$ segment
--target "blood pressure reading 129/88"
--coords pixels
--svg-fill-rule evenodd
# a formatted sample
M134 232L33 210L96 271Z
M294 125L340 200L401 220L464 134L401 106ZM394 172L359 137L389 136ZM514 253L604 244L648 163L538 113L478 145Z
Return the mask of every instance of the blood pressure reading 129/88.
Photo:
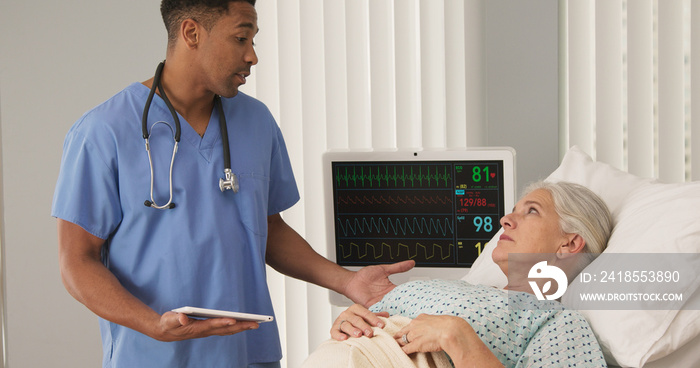
M503 168L500 161L441 162L437 161L411 162L364 162L336 162L332 163L335 224L336 262L345 266L361 266L413 259L418 266L441 267L469 267L499 228L499 219L504 215L503 190Z

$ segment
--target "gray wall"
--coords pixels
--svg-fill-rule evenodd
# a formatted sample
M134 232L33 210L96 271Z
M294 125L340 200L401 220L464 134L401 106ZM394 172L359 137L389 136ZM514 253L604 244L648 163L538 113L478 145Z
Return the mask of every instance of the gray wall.
M164 56L165 38L156 1L130 0L78 0L33 2L20 0L2 0L0 6L0 113L2 160L2 239L4 250L4 280L8 367L99 367L101 352L96 317L66 293L60 281L57 260L55 221L49 215L65 132L83 112L106 99L131 82L147 79ZM558 163L557 0L484 0L484 31L485 99L489 145L512 145L518 152L518 183L522 184L546 176Z
M2 176L4 188L4 214L3 235L8 367L95 367L101 364L101 349L97 320L88 310L69 296L61 283L58 269L55 220L50 217L50 207L61 156L63 139L68 129L86 110L103 101L129 83L145 79L153 73L158 61L164 58L166 37L155 1L130 0L108 1L79 0L45 1L1 0L0 6L0 119L2 126Z

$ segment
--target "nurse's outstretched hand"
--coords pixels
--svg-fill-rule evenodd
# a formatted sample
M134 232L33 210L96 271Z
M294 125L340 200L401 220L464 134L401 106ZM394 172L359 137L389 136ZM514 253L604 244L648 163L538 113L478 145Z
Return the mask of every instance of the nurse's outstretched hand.
M240 321L235 319L227 318L193 319L182 313L166 312L161 316L156 339L162 341L178 341L182 340L206 337L216 335L220 336L231 335L241 332L259 328L259 323L250 321Z
M346 286L344 294L354 302L362 305L368 308L373 304L379 301L383 296L396 287L388 278L391 274L402 273L412 269L415 265L415 261L410 260L392 264L368 266L357 271L349 281Z

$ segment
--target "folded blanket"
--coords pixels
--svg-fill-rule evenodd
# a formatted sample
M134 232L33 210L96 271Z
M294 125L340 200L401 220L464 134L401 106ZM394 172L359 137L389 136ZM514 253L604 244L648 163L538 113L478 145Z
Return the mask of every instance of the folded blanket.
M398 343L393 338L394 334L411 321L409 318L397 315L389 318L379 317L384 321L385 325L384 329L373 327L374 335L371 339L365 336L358 338L350 338L344 341L329 340L322 343L307 359L302 365L302 368L332 367L363 368L377 367L388 368L392 367L403 368L409 367L424 368L448 368L453 366L444 352L405 354Z

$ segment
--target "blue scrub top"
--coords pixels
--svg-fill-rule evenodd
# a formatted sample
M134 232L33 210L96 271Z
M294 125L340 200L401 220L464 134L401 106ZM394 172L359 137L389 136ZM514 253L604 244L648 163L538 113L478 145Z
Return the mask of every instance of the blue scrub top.
M181 139L173 167L173 195L174 209L160 210L144 206L144 201L150 199L150 169L141 129L141 117L149 89L140 83L134 83L107 101L88 112L71 128L65 140L61 169L54 197L52 215L78 225L99 238L106 239L104 262L127 290L160 314L184 305L261 314L274 315L266 281L265 257L267 234L267 216L281 212L298 201L299 196L286 149L279 127L264 104L240 92L235 97L222 100L227 122L232 168L240 183L240 192L221 192L218 186L224 167L218 114L215 108L204 136L200 137L181 115ZM218 336L179 342L160 342L119 325L100 319L104 353L104 367L242 367L255 363L280 361L281 351L276 322L262 323L259 329L225 337ZM150 144L155 176L154 195L156 203L165 204L169 196L169 173L175 127L165 103L156 94L149 112ZM165 124L152 124L158 121L168 122L172 128Z

